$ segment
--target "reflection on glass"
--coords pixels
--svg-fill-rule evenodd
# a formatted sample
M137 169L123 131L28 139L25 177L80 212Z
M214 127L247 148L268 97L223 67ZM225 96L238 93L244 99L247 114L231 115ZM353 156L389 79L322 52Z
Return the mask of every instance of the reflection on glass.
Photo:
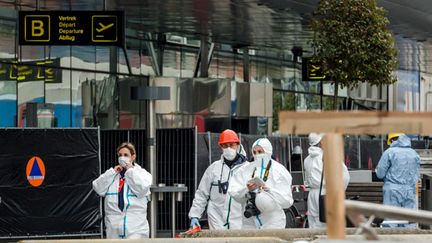
M15 127L16 105L16 98L17 100L16 91L16 81L0 81L0 127Z
M54 127L55 123L54 121L55 119L54 114L54 110L51 108L53 107L52 105L48 106L43 106L43 105L37 108L37 127L42 128L49 128Z
M142 86L146 85L146 80L138 78L130 78L126 77L119 80L118 85L119 112L119 121L118 128L141 128L145 127L145 110L146 106L144 101L131 100L130 95L130 86Z
M23 127L25 126L26 104L31 102L32 103L43 103L44 101L44 81L36 81L32 82L22 82L18 83L18 127Z

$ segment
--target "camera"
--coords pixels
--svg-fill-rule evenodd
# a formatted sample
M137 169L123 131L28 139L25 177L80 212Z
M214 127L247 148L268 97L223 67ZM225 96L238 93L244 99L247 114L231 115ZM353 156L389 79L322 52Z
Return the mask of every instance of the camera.
M221 182L219 179L218 182L219 193L227 194L229 183L228 181L224 182Z
M245 210L244 215L246 218L250 218L250 217L259 215L261 213L259 209L256 206L255 201L256 195L258 190L253 190L255 191L250 191L249 193L251 197L247 202L246 207L245 205Z

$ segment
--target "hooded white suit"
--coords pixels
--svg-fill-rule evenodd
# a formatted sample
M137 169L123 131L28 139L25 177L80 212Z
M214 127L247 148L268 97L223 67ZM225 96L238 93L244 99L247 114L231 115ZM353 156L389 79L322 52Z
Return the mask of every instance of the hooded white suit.
M201 180L193 201L189 214L189 218L201 218L201 217L207 205L208 224L211 230L236 229L241 229L242 225L242 216L243 212L240 204L231 198L230 196L219 191L219 182L228 182L228 188L231 188L231 178L243 167L248 164L243 147L241 147L240 150L239 160L230 168L224 161L224 157L221 155L221 159L214 162L207 168Z
M308 150L309 154L305 159L304 163L305 175L306 184L309 186L309 191L307 204L308 208L308 218L309 228L316 228L325 227L325 223L319 222L319 192L323 167L323 150L319 147L315 146L311 146ZM346 189L348 185L350 177L347 167L343 163L343 170L344 188ZM324 180L321 194L324 195L325 193L325 180Z
M109 169L95 180L93 182L93 188L99 196L105 197L105 218L107 238L149 238L149 227L147 219L147 205L149 201L147 197L150 193L150 187L152 183L152 175L135 163L134 167L130 168L125 172L124 189L123 188L124 208L122 212L118 206L118 194L120 174L116 172L113 168Z
M266 197L269 197L273 199L271 210L262 212L258 215L247 218L243 216L243 229L252 229L256 228L261 229L270 229L285 228L286 224L286 217L283 209L291 207L293 203L291 188L292 178L290 174L284 166L276 161L271 159L272 150L272 146L269 140L265 138L263 139L259 139L253 144L252 149L257 145L261 146L265 152L265 155L260 160L256 160L241 168L233 177L228 192L235 200L242 204L243 212L250 195L246 184L253 176L263 178L267 167L271 160L271 162L268 177L265 183L267 193Z

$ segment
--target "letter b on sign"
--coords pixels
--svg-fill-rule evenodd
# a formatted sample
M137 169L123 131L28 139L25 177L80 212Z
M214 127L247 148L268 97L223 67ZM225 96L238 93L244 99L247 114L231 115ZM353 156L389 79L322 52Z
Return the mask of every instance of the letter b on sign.
M50 41L50 16L46 15L26 15L25 18L24 29L25 27L25 41L42 42L46 42Z

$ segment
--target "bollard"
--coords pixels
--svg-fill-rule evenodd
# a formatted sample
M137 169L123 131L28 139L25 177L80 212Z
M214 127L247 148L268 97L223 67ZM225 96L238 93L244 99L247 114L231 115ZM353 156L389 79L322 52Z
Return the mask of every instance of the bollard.
M163 201L164 199L164 193L162 192L158 192L158 201ZM167 186L163 183L160 183L159 182L158 187L164 187Z
M176 200L179 202L183 201L183 193L184 192L180 191L176 193ZM180 188L183 187L185 187L185 184L173 184L176 186Z

